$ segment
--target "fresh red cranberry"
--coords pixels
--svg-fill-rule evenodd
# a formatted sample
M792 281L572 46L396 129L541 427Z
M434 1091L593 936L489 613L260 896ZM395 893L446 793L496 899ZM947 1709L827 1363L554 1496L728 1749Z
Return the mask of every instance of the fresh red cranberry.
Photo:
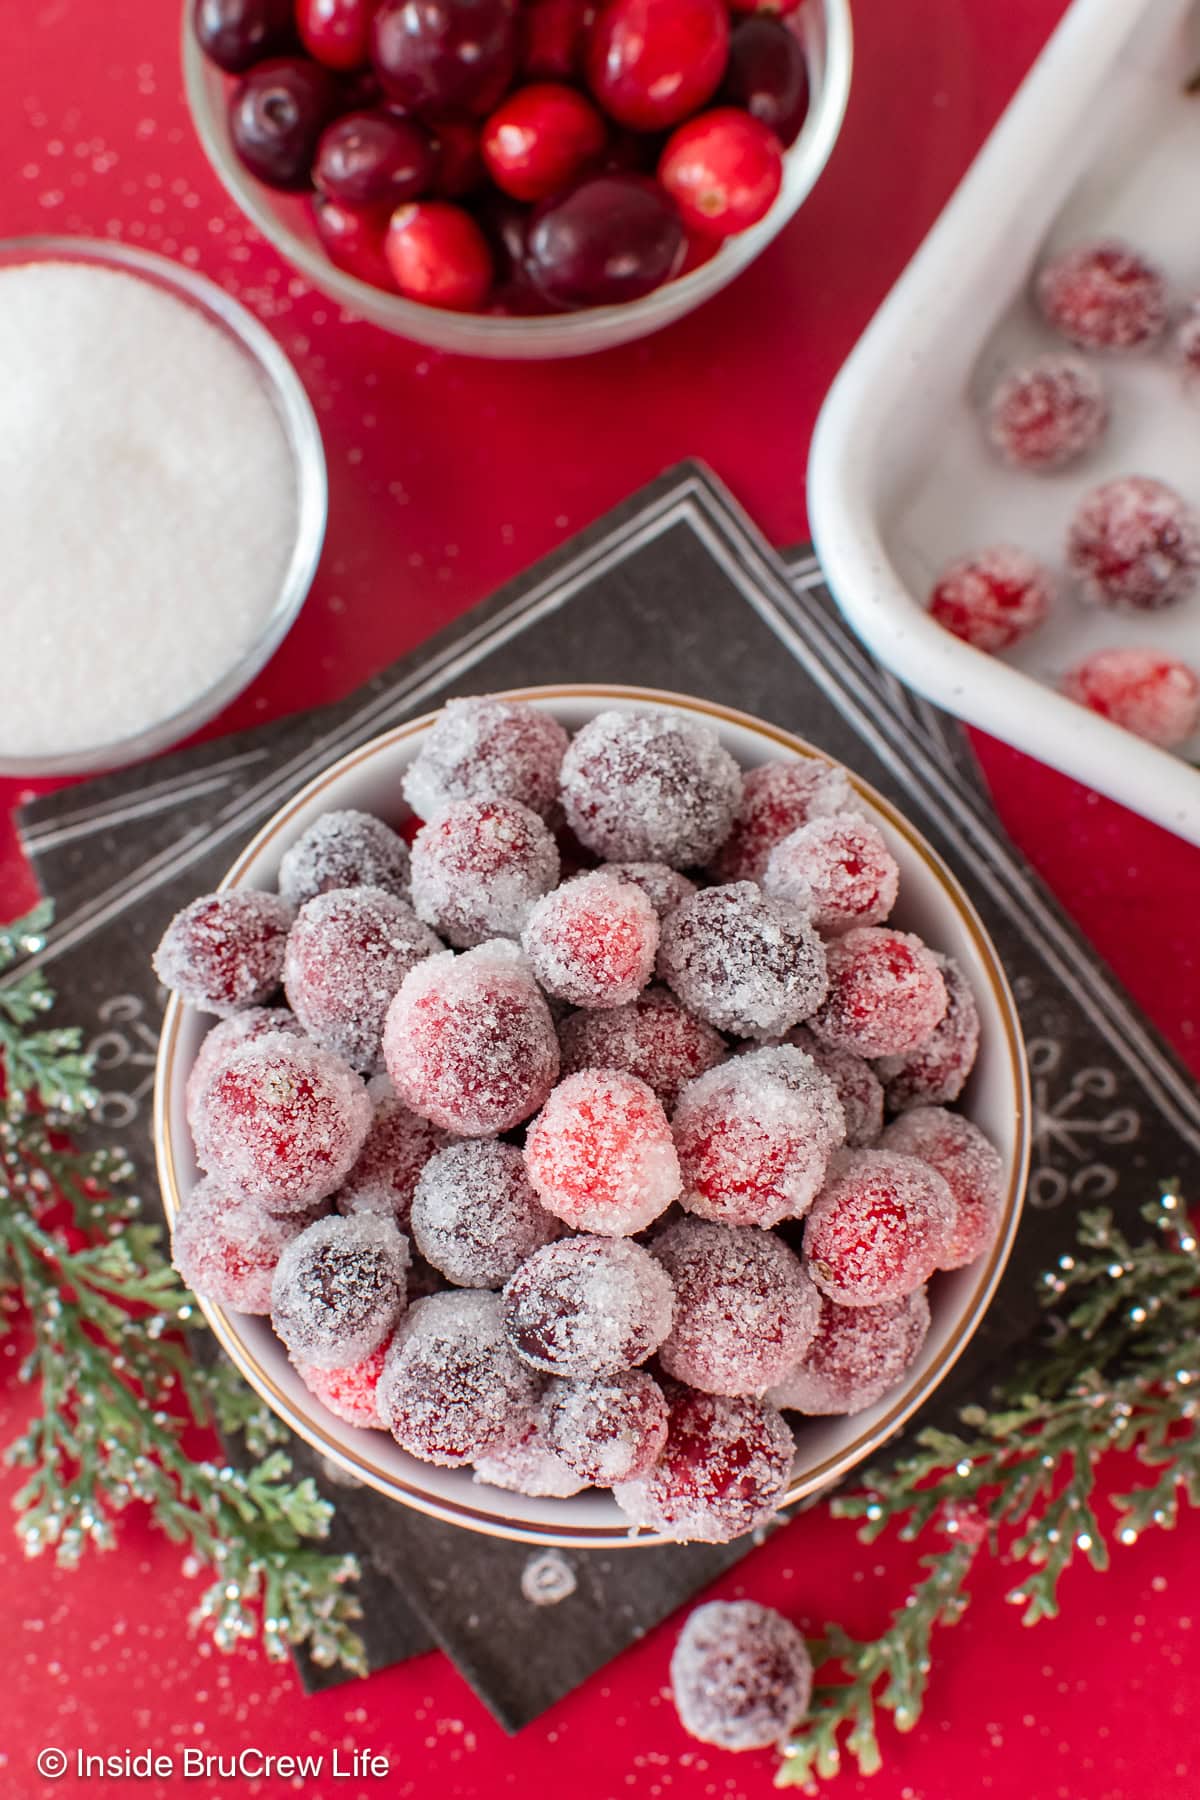
M207 57L226 72L241 73L266 57L285 52L294 43L292 0L194 0L193 27L197 41Z
M604 123L595 107L581 93L561 83L536 83L514 93L493 113L483 129L482 148L487 169L496 185L515 199L533 203L563 190L593 165L604 149L606 134Z
M429 192L437 169L437 157L431 138L416 122L381 111L346 114L325 128L319 143L313 167L313 182L322 193L355 206L395 206Z
M659 181L675 201L686 226L723 238L749 228L765 215L778 195L782 181L782 155L779 142L767 127L740 109L727 107L704 113L682 125L670 138L659 166Z
M309 186L310 170L319 136L338 103L336 81L326 69L304 58L275 58L253 68L238 84L231 97L229 121L231 137L238 156L251 173L267 185L282 189L301 189Z
M393 290L395 285L384 249L388 218L386 211L357 207L317 194L313 200L314 223L319 237L331 261L346 272L373 286Z
M296 0L296 18L301 40L311 56L328 67L341 71L357 69L366 62L369 54L371 19L376 0Z
M590 0L526 0L518 20L519 38L518 63L522 75L539 80L569 80L581 75L588 36L596 16L596 5Z
M447 114L428 121L435 140L438 162L435 189L439 197L457 199L473 192L483 184L486 175L481 148L481 130L478 121L465 114Z
M410 204L395 210L388 228L384 247L396 287L404 297L448 310L477 311L485 302L494 278L492 255L482 229L463 208L437 201Z
M383 0L374 17L371 52L374 64L389 94L417 112L459 108L473 110L498 100L497 81L506 85L514 65L516 40L515 10L511 0Z
M605 110L620 123L639 129L653 129L674 125L701 108L717 88L726 67L730 35L728 13L723 0L608 0L597 20L588 45L587 75L590 86Z
M722 98L744 109L774 132L782 144L789 145L795 140L808 112L809 90L807 63L802 46L796 34L779 20L765 15L746 16L735 25L731 36L729 60L722 89Z
M663 190L650 179L630 174L605 174L582 182L563 197L544 202L532 220L527 239L527 262L533 284L556 306L571 308L620 303L640 298L676 274L687 245L679 214Z

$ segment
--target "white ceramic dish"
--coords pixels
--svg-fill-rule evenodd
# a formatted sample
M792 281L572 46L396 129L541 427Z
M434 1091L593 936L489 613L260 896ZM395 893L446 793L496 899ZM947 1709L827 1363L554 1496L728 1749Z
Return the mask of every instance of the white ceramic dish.
M901 867L901 897L896 919L960 961L978 997L982 1020L982 1047L963 1105L1000 1148L1007 1168L1004 1221L992 1253L971 1267L937 1277L932 1289L933 1324L921 1356L900 1385L879 1404L854 1418L805 1421L799 1426L793 1500L818 1492L873 1452L930 1395L963 1350L988 1306L1016 1233L1027 1170L1030 1105L1024 1052L1014 1005L999 959L965 893L931 848L886 800L854 779ZM529 1498L475 1483L470 1470L445 1470L411 1459L383 1432L350 1428L319 1405L300 1382L266 1320L236 1314L206 1303L203 1309L223 1347L261 1396L298 1434L348 1471L406 1505L474 1530L538 1543L615 1547L660 1541L648 1532L636 1536L610 1496L592 1491L568 1500ZM310 783L263 828L234 864L223 886L272 887L283 851L319 814L331 808L354 807L396 819L401 773L416 753L432 720L427 716L397 728L344 758ZM529 690L515 696L551 711L571 731L605 706L652 706L692 713L717 726L725 746L747 768L770 759L814 756L813 747L763 722L711 704L650 690L573 687ZM210 1020L171 1000L166 1011L157 1070L155 1133L161 1186L169 1220L199 1176L185 1117L185 1081Z
M943 214L846 364L825 403L813 441L808 477L810 527L830 585L844 613L871 649L907 683L956 714L1200 844L1200 739L1174 755L1140 740L1053 691L1065 671L1103 644L1156 645L1200 668L1200 603L1195 599L1163 614L1127 618L1077 604L1065 585L1053 619L1006 659L985 656L939 628L923 605L938 571L958 554L998 541L1018 542L1060 569L1067 521L1078 499L1092 484L1136 471L1168 480L1200 508L1200 403L1188 396L1165 354L1097 360L1113 397L1113 423L1105 442L1083 462L1047 478L1005 469L984 443L979 407L1003 369L1056 344L1027 299L1030 273L1043 251L1105 233L1127 236L1165 267L1177 300L1200 292L1200 243L1191 225L1200 152L1200 103L1183 88L1200 64L1200 13L1194 0L1077 0Z
M759 255L797 211L825 167L840 131L851 85L852 33L848 0L807 0L795 23L805 43L809 66L810 106L805 123L786 155L783 187L770 211L758 224L730 240L709 262L636 302L541 317L514 317L453 313L415 303L365 283L334 266L315 235L306 199L273 192L248 174L232 149L226 118L228 79L202 55L191 28L192 0L184 6L182 55L186 95L202 146L229 195L278 251L317 287L360 316L404 337L464 355L518 359L546 359L591 353L649 335L689 313L728 284Z

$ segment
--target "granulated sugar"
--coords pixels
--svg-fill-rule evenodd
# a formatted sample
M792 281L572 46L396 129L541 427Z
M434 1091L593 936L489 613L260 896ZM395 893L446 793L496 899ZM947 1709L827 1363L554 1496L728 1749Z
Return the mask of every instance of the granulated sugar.
M5 548L0 610L0 756L47 757L109 744L171 716L201 695L251 647L275 604L294 542L297 500L291 453L269 396L245 354L192 306L131 275L84 265L48 262L0 270L0 540Z

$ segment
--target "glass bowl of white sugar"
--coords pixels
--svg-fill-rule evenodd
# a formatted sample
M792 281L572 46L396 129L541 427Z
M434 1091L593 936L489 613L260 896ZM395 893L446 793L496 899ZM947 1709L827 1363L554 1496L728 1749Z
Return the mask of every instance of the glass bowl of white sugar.
M30 236L0 243L0 691L0 775L59 775L124 765L178 742L214 716L252 680L284 638L308 594L323 543L328 483L321 437L311 406L289 361L263 327L215 284L167 260L114 242Z

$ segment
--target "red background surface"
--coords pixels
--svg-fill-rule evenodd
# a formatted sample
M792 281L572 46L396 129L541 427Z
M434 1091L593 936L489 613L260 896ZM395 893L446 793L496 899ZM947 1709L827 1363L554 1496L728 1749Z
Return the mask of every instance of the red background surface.
M1062 0L859 0L855 88L844 135L812 200L759 264L703 311L651 341L576 364L508 366L446 359L342 317L247 230L208 170L188 124L176 65L177 8L167 0L0 0L0 154L5 235L45 231L110 235L182 258L228 286L261 314L295 360L319 409L331 469L331 520L321 572L299 623L266 672L212 729L216 732L342 694L659 470L687 454L707 458L780 545L805 535L804 467L819 402L844 355L929 225L1062 11ZM0 1527L0 1577L6 1599L0 1719L0 1793L35 1800L53 1794L427 1796L568 1789L577 1800L757 1795L770 1790L773 1759L714 1754L685 1738L663 1693L675 1625L664 1626L515 1741L507 1740L438 1654L313 1699L254 1650L223 1658L187 1630L199 1584L142 1518L123 1525L118 1552L72 1576L21 1558L14 1538ZM1074 1571L1064 1583L1065 1617L1026 1632L1004 1600L1006 1571L985 1570L964 1623L941 1638L925 1717L908 1738L885 1734L886 1770L867 1784L847 1772L828 1791L894 1800L1193 1800L1200 1790L1191 1609L1200 1610L1200 1518L1118 1552L1110 1575ZM1004 822L1123 980L1196 1069L1200 853L998 744L979 744ZM870 1635L905 1594L917 1551L890 1542L862 1551L849 1528L818 1513L794 1522L719 1587L778 1605L807 1628L830 1618ZM386 1780L42 1782L32 1759L41 1745L98 1750L372 1749L391 1761ZM0 782L0 917L17 913L34 895L5 815L26 788ZM25 1412L6 1357L0 1399L5 1438Z

